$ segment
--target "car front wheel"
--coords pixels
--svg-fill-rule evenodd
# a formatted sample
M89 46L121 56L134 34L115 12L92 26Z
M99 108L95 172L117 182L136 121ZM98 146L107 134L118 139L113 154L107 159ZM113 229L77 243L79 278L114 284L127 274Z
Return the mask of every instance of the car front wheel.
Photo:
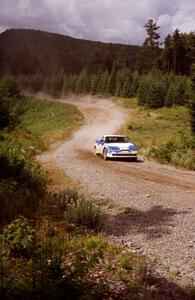
M94 153L97 157L98 156L100 155L101 154L97 152L97 148L95 146L94 149Z

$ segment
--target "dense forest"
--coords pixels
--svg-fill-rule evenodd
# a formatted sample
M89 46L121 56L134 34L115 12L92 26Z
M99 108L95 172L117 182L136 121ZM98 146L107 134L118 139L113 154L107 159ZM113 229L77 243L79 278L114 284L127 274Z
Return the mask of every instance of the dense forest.
M51 74L59 72L73 74L78 73L87 66L91 69L100 64L105 69L111 72L112 65L123 45L117 44L109 44L72 38L67 36L35 30L15 29L10 29L0 34L0 74L11 73L14 75L26 75L38 73L45 75ZM136 65L134 65L139 47L135 46L126 45L125 48L128 54L129 59L128 66L134 69Z

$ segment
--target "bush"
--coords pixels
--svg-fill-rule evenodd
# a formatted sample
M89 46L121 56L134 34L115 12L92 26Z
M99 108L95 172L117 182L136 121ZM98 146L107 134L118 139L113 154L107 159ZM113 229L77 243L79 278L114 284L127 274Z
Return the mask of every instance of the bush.
M13 98L20 98L20 91L18 81L11 75L5 75L0 81L0 95L4 97Z
M78 191L71 189L66 189L62 191L53 195L53 198L54 202L58 204L61 209L66 210L70 204L76 204L80 196L78 192Z
M73 223L80 226L85 226L90 229L101 230L103 227L103 218L100 212L93 203L86 199L82 197L78 199L76 203L72 203L68 208L65 213L65 219L69 222Z
M2 142L0 148L0 209L3 213L1 216L1 221L2 225L12 220L20 215L29 216L33 214L38 206L40 199L44 197L47 189L47 181L39 165L36 161L31 158L25 156L25 154L20 146L10 147L10 142Z
M172 156L174 152L175 152L177 147L175 143L171 141L170 141L163 146L159 148L152 147L150 151L150 155L157 159L159 162L164 163L170 163L172 160Z
M6 127L10 127L12 128L16 126L17 123L18 125L19 120L19 116L15 107L16 106L18 102L20 102L21 98L19 86L17 80L12 76L8 75L3 77L0 81L0 116L1 114L0 123L0 129L2 129Z
M80 226L85 226L90 229L102 230L103 226L103 217L100 212L98 208L93 204L91 199L87 199L84 195L77 193L79 192L74 190L68 189L66 189L52 196L53 200L53 202L57 203L59 207L65 211L65 218L67 222L73 223Z
M35 232L34 230L27 219L23 217L19 217L12 222L3 228L3 238L8 244L12 255L15 256L29 256L33 247L33 245L35 238Z
M195 158L194 151L193 138L190 137L183 134L182 134L179 141L177 142L173 140L169 141L165 145L158 147L153 146L149 147L146 151L147 156L157 160L162 163L170 163L176 166L179 166L193 170L195 170Z

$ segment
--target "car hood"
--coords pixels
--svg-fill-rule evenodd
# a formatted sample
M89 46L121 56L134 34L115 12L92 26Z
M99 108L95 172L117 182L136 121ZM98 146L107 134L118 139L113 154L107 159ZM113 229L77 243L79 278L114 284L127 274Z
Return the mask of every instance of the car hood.
M132 147L132 148L136 148L134 147L138 148L132 143L106 143L107 146L110 147L108 146L113 147L117 147L121 149L128 149Z

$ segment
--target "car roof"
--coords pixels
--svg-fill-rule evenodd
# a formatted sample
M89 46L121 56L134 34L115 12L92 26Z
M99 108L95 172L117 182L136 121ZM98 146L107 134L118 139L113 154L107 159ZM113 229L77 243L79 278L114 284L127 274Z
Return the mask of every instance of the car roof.
M110 134L106 135L102 135L105 137L126 137L123 135L113 135Z

